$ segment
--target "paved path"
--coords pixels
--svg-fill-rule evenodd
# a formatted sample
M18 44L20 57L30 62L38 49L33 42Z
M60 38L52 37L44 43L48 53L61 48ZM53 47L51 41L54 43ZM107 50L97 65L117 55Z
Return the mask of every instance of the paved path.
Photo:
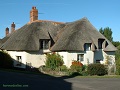
M29 74L19 73L11 72L1 71L0 69L0 90L120 90L120 78L75 78L59 77L54 77L46 75L39 75Z

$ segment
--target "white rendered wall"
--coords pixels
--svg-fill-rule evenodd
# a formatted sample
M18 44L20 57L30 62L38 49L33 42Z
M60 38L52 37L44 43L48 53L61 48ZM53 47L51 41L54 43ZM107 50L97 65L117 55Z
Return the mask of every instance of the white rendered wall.
M25 68L26 68L26 63L31 63L32 67L36 67L37 68L42 65L45 65L45 54L40 54L40 52L28 52L22 51L24 52L20 51L7 51L14 60L14 67ZM17 59L16 56L21 56L22 58L22 65L20 66L16 66L17 61L16 63Z
M104 52L103 50L103 56L105 57L104 62L104 64L107 58L107 56L110 57L108 58L111 63L111 64L115 64L115 52Z
M26 52L22 51L24 52L11 51L6 51L9 53L7 54L11 54L9 55L13 58L14 62L14 67L26 68ZM21 56L22 58L22 63L21 61L22 65L20 66L16 66L17 60L16 56Z
M41 54L38 52L27 52L26 56L27 58L26 62L29 63L31 63L32 66L38 68L42 65L45 65L45 60L46 62L45 58L46 60L46 55L45 54Z
M81 63L85 65L88 64L88 60L90 64L91 63L94 63L93 56L94 58L94 52L90 51L85 51L87 52L58 52L62 57L63 55L64 64L68 67L70 67L72 63L73 60L77 60L77 54L84 54L84 61L81 61Z

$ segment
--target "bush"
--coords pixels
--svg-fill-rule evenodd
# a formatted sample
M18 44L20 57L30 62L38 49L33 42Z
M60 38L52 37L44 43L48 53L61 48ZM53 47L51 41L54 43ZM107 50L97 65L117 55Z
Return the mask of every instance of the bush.
M82 72L83 68L83 64L81 62L77 61L73 61L71 66L70 67L71 71L74 72Z
M60 71L68 71L68 67L67 69L66 65L62 65L61 67L60 65Z
M88 70L88 74L92 75L96 75L101 76L107 74L107 71L104 65L102 64L89 64L88 67L87 72Z
M54 70L60 66L62 66L64 64L63 59L63 57L58 54L54 53L50 54L47 54L46 57L46 64L45 62L46 67L51 69Z
M0 68L12 68L13 66L13 61L9 54L5 52L1 51L0 52Z
M120 59L118 60L116 60L116 74L119 75L120 75Z

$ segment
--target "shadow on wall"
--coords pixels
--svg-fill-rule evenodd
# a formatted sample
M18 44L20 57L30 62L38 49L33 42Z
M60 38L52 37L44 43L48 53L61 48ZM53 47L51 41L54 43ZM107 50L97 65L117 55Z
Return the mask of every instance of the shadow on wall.
M12 70L8 68L8 70L4 69L0 69L0 90L11 90L9 89L15 90L13 89L17 90L15 89L26 90L36 90L34 89L41 90L72 90L72 85L71 83L66 81L65 79L71 78L73 77L56 77L44 74L40 72L39 73L38 70L34 68L35 69L31 69L30 70L30 66L25 66L28 67L29 67L29 69L27 69L13 68L15 67L11 68L15 70ZM36 72L38 73L32 73L31 70L35 72ZM1 61L1 57L2 57L1 55L0 59ZM23 65L23 63L20 64Z
M102 59L102 62L104 58L103 55L102 49L97 50L99 51L95 51L95 56L94 54L95 58L94 56L95 63L100 62Z

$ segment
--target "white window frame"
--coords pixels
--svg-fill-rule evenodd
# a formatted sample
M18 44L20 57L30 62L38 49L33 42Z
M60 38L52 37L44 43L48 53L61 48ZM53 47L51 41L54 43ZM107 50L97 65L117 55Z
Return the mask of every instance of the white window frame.
M84 54L77 54L77 61L84 61Z

